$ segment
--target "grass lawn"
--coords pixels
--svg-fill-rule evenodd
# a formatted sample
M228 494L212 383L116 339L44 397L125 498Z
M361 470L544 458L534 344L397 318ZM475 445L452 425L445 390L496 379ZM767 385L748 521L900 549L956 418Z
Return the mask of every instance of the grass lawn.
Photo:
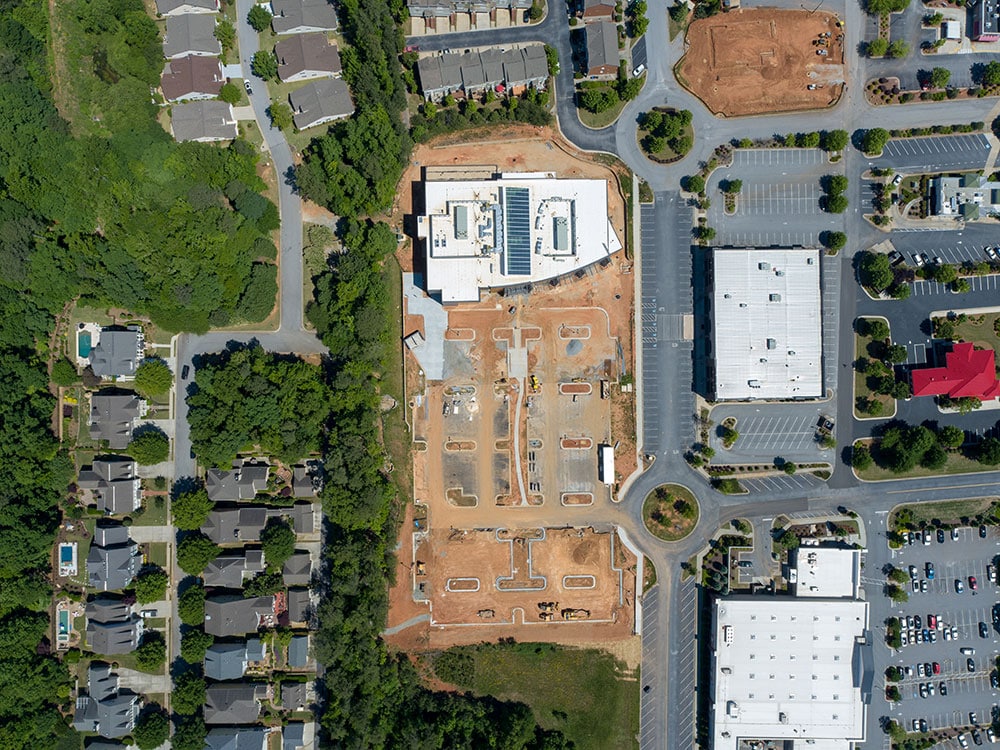
M688 21L687 17L683 22L677 23L668 13L668 28L670 41L674 40L678 34L686 31Z
M879 394L874 394L869 388L867 382L868 376L854 369L854 401L853 412L856 419L871 418L875 416L858 410L857 405L859 399L874 398L883 404L882 412L877 418L889 418L895 415L896 411L895 399L890 396ZM868 346L873 343L871 337L859 335L855 329L854 340L854 356L855 362L863 357L868 357Z
M1000 336L997 332L997 328L1000 324L1000 313L989 313L981 315L971 315L961 322L957 320L953 321L955 333L953 338L957 342L972 342L976 347L1000 351Z
M601 113L594 113L581 107L577 107L577 112L580 119L583 124L591 128L599 129L609 126L617 120L621 113L626 103L619 99L615 105ZM606 88L610 90L610 83Z
M393 410L382 414L384 442L394 467L392 475L404 499L412 497L411 445L412 441L409 428L405 421L404 376L403 351L399 337L392 337L380 385L381 392L394 398L398 404ZM388 299L387 318L397 325L402 316L401 300L402 292L401 270L395 258L391 256L387 260L383 271Z
M161 542L152 542L147 545L148 551L148 558L147 562L151 564L156 565L165 570L168 570L167 549L167 543Z
M856 471L861 480L874 481L881 481L893 479L931 477L935 476L971 473L993 472L1000 471L1000 467L984 464L956 452L949 452L947 462L943 468L933 470L927 469L918 465L910 471L902 473L896 473L873 464L870 468L863 471ZM876 448L872 454L878 453Z
M132 515L134 525L141 526L162 526L167 524L167 499L165 495L144 496L143 503L144 512Z
M539 725L546 729L559 729L580 750L596 750L636 748L639 729L639 684L635 676L611 655L597 650L568 648L546 644L486 644L449 649L447 655L458 654L462 661L457 675L449 673L449 678L460 677L460 687L479 695L490 695L500 699L521 701L530 706Z
M894 509L889 518L889 528L895 530L897 517L901 511L908 511L913 523L918 526L924 523L931 523L936 520L946 523L959 522L962 517L972 517L987 513L997 498L979 498L975 499L917 503L900 506Z
M666 484L657 488L646 497L642 509L644 523L647 529L658 538L667 541L676 541L688 536L698 523L699 509L697 501L690 491L680 485ZM693 510L693 514L686 516L678 508L684 503Z

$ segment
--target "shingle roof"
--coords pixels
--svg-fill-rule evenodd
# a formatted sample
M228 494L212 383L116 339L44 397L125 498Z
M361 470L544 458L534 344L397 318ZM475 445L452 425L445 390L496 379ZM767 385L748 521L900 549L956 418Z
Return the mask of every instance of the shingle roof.
M318 32L292 36L276 43L274 50L278 61L278 76L283 82L305 72L335 75L341 73L341 60L336 45L331 45L323 32Z
M259 507L238 507L215 509L210 512L206 521L201 528L204 533L217 543L251 542L260 540L260 535L267 521L267 508Z
M302 130L319 124L348 116L354 112L354 106L347 84L339 79L324 79L310 82L290 94L289 98L294 114L293 118L297 129Z
M248 662L257 663L265 661L267 650L267 645L263 639L256 637L251 637L246 640L247 658Z
M288 647L288 665L292 668L303 668L308 664L309 642L309 635L300 635L298 636L293 636Z
M99 701L109 697L117 693L119 685L118 675L111 672L111 665L105 662L95 661L90 664L88 671L87 689L92 698Z
M285 561L283 568L283 580L286 586L301 585L308 585L311 578L311 561L309 553L305 551L297 551Z
M261 707L260 699L266 694L266 685L237 682L211 684L207 689L204 707L204 719L206 724L251 724L259 718Z
M245 673L246 661L246 642L241 643L216 643L206 650L204 665L205 675L213 680L233 680L241 678Z
M266 743L268 730L263 727L256 726L254 727L219 727L210 729L206 737L206 750L263 750Z
M237 122L231 106L226 102L211 100L201 100L177 104L171 110L171 126L174 137L178 142L191 141L208 142L234 139L237 135Z
M245 579L253 574L264 570L264 559L262 550L237 550L225 552L217 557L208 564L202 574L204 585L229 588L242 588Z
M85 607L85 615L89 621L107 623L127 620L131 613L131 607L127 605L119 598L112 596L99 596L88 602Z
M212 56L221 54L221 45L214 35L216 23L215 14L185 14L167 17L166 30L163 42L164 55L167 59L192 54L199 54Z
M141 334L137 328L127 329L106 328L101 331L98 342L91 350L89 357L90 365L95 375L102 378L127 377L134 376L140 358Z
M282 750L298 750L304 746L305 740L305 723L301 722L290 722L282 728Z
M80 472L77 482L80 488L92 490L99 510L104 512L118 515L128 513L138 508L141 503L141 489L140 482L136 475L136 465L133 459L123 456L96 457L91 468Z
M242 635L256 632L263 620L273 616L274 604L274 596L269 596L246 599L236 596L211 597L206 600L205 609L206 616L205 632L219 636Z
M303 682L282 681L281 686L281 705L283 709L291 711L298 710L306 705L307 697L307 684Z
M619 63L618 36L618 28L616 24L606 21L586 25L586 37L588 61L587 65L589 70L603 66L612 66L617 67Z
M271 4L275 14L272 20L272 28L276 34L298 33L304 31L332 31L337 29L337 15L333 6L325 0L272 0Z
M156 0L157 14L166 15L185 6L190 6L195 9L199 9L208 12L214 12L218 9L217 4L217 0Z
M166 63L161 78L161 87L166 100L177 101L190 98L210 98L218 95L224 82L224 78L219 60L213 57L187 56L171 60Z
M312 497L318 494L322 487L323 481L323 469L320 461L311 461L304 465L293 466L292 486L293 496L297 498L305 498Z
M248 460L241 462L234 462L234 468L230 470L209 469L206 474L206 490L210 499L217 502L224 501L236 501L253 499L257 493L266 491L270 467L267 463Z
M303 588L293 588L288 590L287 595L287 609L289 619L293 622L304 622L308 620L311 610L311 599L310 590Z
M133 615L130 619L122 622L110 622L104 623L91 620L87 622L86 635L88 648L93 652L105 655L110 655L130 653L137 648L142 632L142 623L140 619Z
M98 525L86 560L89 586L101 591L110 591L126 588L131 582L139 568L140 557L137 544L128 537L128 530L121 526L102 527Z
M90 426L90 438L95 441L107 440L109 447L116 450L126 448L131 439L134 422L140 417L142 410L142 403L135 393L110 389L94 393L91 397Z

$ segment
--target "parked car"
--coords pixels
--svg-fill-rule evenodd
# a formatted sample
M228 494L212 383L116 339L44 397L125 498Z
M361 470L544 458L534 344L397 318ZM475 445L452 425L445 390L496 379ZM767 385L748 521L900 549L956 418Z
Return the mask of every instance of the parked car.
M938 529L936 534L938 543L944 543L946 537L943 529Z
M953 625L950 629L950 636L951 640L956 640L957 638L957 631L956 629Z
M892 181L892 185L895 186L899 186L902 181L903 177L901 174L897 174Z
M978 746L983 744L982 736L978 729L973 729L971 733L974 743Z
M997 260L998 256L997 252L994 248L990 246L985 246L984 250L987 256L992 260Z
M642 75L645 71L647 67L643 64L638 65L633 71L633 76L638 77Z
M937 631L935 630L930 630L929 633L929 639L930 643L936 643L937 639Z
M922 618L918 615L914 615L913 619L914 621L914 627L918 629L922 628Z
M941 667L940 663L935 661L932 665L933 669L933 675L937 675L941 674Z
M1000 676L996 670L992 670L990 678L991 686L994 689L1000 688Z
M943 631L943 637L945 641L949 641L952 640L951 628L944 628Z
M909 567L909 573L911 580L918 578L918 570L916 566L911 564Z
M971 656L975 654L975 648L971 647L964 647L960 648L961 655Z
M933 563L927 562L925 565L925 572L927 580L934 580L935 574L935 569Z
M920 591L923 593L927 593L929 589L929 585L927 579L922 579L920 583Z
M250 82L248 80L244 80L244 87L248 95L252 95L252 90Z
M964 585L962 581L956 578L955 585L955 589L957 593L964 593Z
M911 628L915 627L914 622L914 618L912 615L905 617L907 628ZM911 571L916 571L915 566L911 566Z
M927 698L928 694L927 687L925 683L920 683L919 688L919 694L921 698Z
M971 673L975 672L975 664L974 659L968 658L966 663L967 671Z
M978 591L978 586L976 577L969 575L968 580L969 586L972 591Z
M190 365L183 365L181 373L181 379L185 381L188 377L190 372Z
M912 593L918 593L920 590L920 582L914 578L911 582L911 589Z
M969 743L967 738L964 733L960 733L957 738L958 741L961 747L965 750L969 747Z
M917 676L920 677L924 677L925 675L925 667L923 663L918 663L917 666Z
M952 528L951 531L951 537L952 541L958 541L959 537L958 529L956 528Z
M979 634L981 638L988 639L989 637L989 627L986 622L979 622Z
M978 724L977 716L975 711L969 711L969 724L974 725Z
M918 253L917 252L914 256L914 261L917 267L922 267L924 264L924 260L922 254ZM928 535L929 537L929 532Z
M932 536L930 530L925 530L923 534L923 541L924 545L930 545L932 540Z
M929 614L927 617L928 628L936 629L938 621L937 616L933 614Z
M979 536L984 539L987 538L987 525L983 524L979 526Z
M996 583L997 578L996 571L996 567L992 564L987 565L987 576L988 580L992 583Z
M948 692L947 685L945 681L941 681L939 685L939 692L941 696L946 696Z
M997 741L995 733L992 726L988 726L986 730L987 739L990 743L994 743Z

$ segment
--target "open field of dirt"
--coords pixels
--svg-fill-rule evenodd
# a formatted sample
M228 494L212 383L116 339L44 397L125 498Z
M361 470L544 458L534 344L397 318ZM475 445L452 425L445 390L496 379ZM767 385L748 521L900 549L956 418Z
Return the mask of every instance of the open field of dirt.
M833 13L767 9L741 9L692 22L687 33L687 52L678 69L681 82L707 105L716 115L733 116L823 108L836 103L842 92L845 77L842 29L837 26L838 17Z

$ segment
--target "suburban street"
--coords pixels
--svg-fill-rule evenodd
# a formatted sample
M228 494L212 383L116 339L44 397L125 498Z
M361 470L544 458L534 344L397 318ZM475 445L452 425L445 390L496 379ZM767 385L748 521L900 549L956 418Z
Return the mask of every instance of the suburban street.
M612 152L653 187L654 201L641 207L635 291L642 309L635 336L643 367L636 375L637 393L642 402L641 452L655 459L646 472L628 479L625 498L609 516L587 521L618 523L656 566L659 581L643 598L641 750L688 750L695 745L695 659L698 588L681 578L681 563L696 553L722 524L738 517L758 520L789 512L823 515L844 504L859 513L869 541L869 566L886 560L885 513L895 504L908 501L976 497L995 490L996 473L873 484L858 481L840 453L856 437L868 436L875 423L852 420L852 322L858 314L880 314L891 319L894 337L909 345L927 341L918 324L931 311L959 303L953 295L914 294L904 302L872 301L854 281L853 254L889 237L904 253L984 244L985 229L881 233L861 217L861 174L871 165L903 170L983 164L990 149L995 160L998 144L993 135L972 137L926 158L911 146L890 146L881 160L870 160L850 145L837 165L824 162L825 156L768 156L767 166L745 152L733 164L785 186L779 194L757 185L735 218L711 214L725 243L740 245L813 243L821 230L846 231L848 248L823 262L827 401L805 405L742 405L732 408L751 435L738 457L820 455L803 437L819 414L835 416L838 448L823 457L835 466L830 480L748 482L749 495L725 496L713 491L682 457L695 439L695 392L703 392L704 329L695 328L695 342L682 336L684 315L699 321L702 257L690 240L694 209L679 188L681 177L696 172L717 146L737 139L841 128L850 132L891 122L897 128L992 120L1000 107L994 99L918 103L889 109L870 106L863 97L864 82L888 65L848 57L848 86L840 102L830 110L727 119L714 117L699 100L677 84L671 70L684 51L683 34L669 41L666 0L649 0L649 26L642 51L647 69L645 87L612 127L594 131L579 123L571 94L574 87L569 29L563 3L550 3L547 17L536 26L421 37L409 40L423 51L538 41L558 48L562 65L554 86L558 124L564 136L582 150ZM174 343L177 371L195 364L200 355L255 340L271 352L323 353L322 343L303 326L301 201L290 178L293 155L281 132L269 126L267 87L248 73L259 40L244 20L253 0L238 0L238 29L243 69L254 90L250 100L278 175L281 222L279 328L275 331L180 335ZM696 145L684 159L666 167L645 159L634 136L637 114L663 104L692 111ZM679 543L663 544L645 530L640 507L646 494L665 481L688 486L700 503L700 520L693 534ZM850 177L849 209L842 215L822 214L811 207L819 199L812 183L822 174L840 172ZM179 380L176 404L175 477L195 476L184 394L191 379ZM832 0L823 9L839 13L846 23L846 49L855 50L872 26L855 2ZM929 399L900 403L900 417L913 421L942 418ZM998 305L1000 291L994 285L962 296L962 307ZM867 747L882 749L884 737L878 724L882 709L877 702L870 709ZM959 418L967 429L992 429L1000 414L986 411ZM168 655L172 661L180 648L175 589ZM785 160L813 171L780 180ZM781 0L767 5L799 9L801 3ZM174 568L175 586L182 573Z

